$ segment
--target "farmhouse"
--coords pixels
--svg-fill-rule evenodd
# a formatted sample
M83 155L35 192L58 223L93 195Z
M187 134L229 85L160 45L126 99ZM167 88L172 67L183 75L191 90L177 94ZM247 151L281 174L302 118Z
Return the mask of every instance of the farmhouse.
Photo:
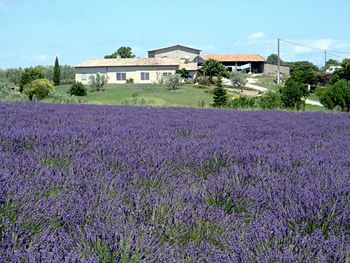
M89 77L98 73L108 75L108 83L125 83L127 79L133 79L134 83L153 83L160 82L162 79L171 74L175 74L176 69L185 68L191 72L193 77L197 69L197 63L187 63L177 58L121 58L119 59L110 59L88 60L75 67L76 73L76 80L86 84L89 82Z
M188 70L190 74L190 78L194 79L200 66L206 61L210 59L218 60L231 71L240 71L254 73L267 73L272 74L276 69L271 65L267 65L263 57L256 54L206 54L202 55L199 49L181 45L174 45L148 51L148 58L126 58L106 59L88 60L74 67L76 72L75 80L88 85L90 76L95 75L98 73L107 75L109 83L119 84L126 83L130 78L135 83L161 83L168 75L175 74L176 70L184 68ZM283 69L289 75L289 68Z

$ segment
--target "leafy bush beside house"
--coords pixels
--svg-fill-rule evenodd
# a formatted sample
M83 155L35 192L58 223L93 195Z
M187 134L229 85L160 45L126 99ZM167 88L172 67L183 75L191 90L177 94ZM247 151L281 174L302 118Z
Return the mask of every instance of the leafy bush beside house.
M21 76L21 79L19 85L21 93L22 92L25 86L35 80L40 79L44 79L45 77L41 69L32 67L25 69Z
M108 83L108 76L107 76L103 74L97 73L95 77L95 75L91 75L89 80L91 87L91 91L98 91L98 92L103 90L104 86Z
M72 85L70 88L69 92L72 97L72 95L77 96L86 96L87 94L87 90L83 83L79 82L77 82L73 84Z

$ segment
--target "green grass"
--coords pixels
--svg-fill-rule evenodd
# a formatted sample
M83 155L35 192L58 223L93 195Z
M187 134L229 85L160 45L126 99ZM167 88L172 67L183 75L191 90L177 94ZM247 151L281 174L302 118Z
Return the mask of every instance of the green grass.
M166 85L152 84L122 84L120 85L110 84L106 86L104 91L100 92L90 92L88 86L88 95L83 97L85 103L93 104L116 105L133 105L156 106L190 107L198 107L202 100L207 108L212 102L212 95L207 93L203 90L193 87L193 85L183 85L178 89L171 92ZM69 85L59 86L55 88L57 93L61 95L68 95Z

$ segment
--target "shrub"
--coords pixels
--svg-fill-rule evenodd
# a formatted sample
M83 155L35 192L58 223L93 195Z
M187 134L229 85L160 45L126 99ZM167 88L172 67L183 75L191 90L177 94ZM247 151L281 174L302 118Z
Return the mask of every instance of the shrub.
M170 90L174 90L179 88L180 85L182 85L181 80L181 79L177 74L173 74L168 76L167 75L166 83Z
M230 101L228 105L230 108L239 109L249 109L256 108L256 100L258 99L251 97L253 98L247 97L242 97L239 96L235 97Z
M87 90L83 83L79 82L74 83L72 86L71 86L69 91L70 95L81 96L86 96L87 94Z
M219 79L213 91L213 98L214 102L212 106L215 107L225 107L227 104L227 93L222 84L222 82L220 78Z
M257 103L258 103L258 107L262 109L277 109L282 107L282 103L280 94L278 93L273 92L269 92L263 95L264 96L259 97Z
M329 109L333 109L337 107L337 106L341 108L342 111L350 111L350 81L344 80L340 80L333 85L329 85L322 89L318 89L316 94L320 97L320 101L325 107Z
M132 78L130 78L126 80L126 83L129 84L133 84L134 83L134 79Z
M233 72L231 75L231 83L233 87L238 88L244 88L247 82L247 78L246 77L243 73L237 72Z
M41 69L37 68L30 67L25 69L21 76L21 79L19 84L20 88L20 92L22 92L24 88L24 86L28 84L34 80L39 79L43 79L44 77L44 75Z
M19 92L18 88L9 80L5 78L1 78L0 76L0 101L21 101L26 99L26 98L23 94Z
M286 85L279 90L281 97L282 105L287 108L295 108L298 110L302 109L305 105L305 103L302 99L303 97L305 98L308 94L307 85L300 83L297 82L292 79L288 79L286 82Z
M104 86L108 83L108 76L104 74L97 73L95 77L95 75L91 75L89 80L90 82L92 92L93 91L102 91Z
M196 80L196 81L199 85L203 85L210 86L211 83L208 77L204 76L198 76Z
M50 94L54 92L54 88L50 81L49 81L45 79L37 79L24 86L23 93L27 96L28 96L30 100L32 100L34 96L39 100L41 100L46 97Z

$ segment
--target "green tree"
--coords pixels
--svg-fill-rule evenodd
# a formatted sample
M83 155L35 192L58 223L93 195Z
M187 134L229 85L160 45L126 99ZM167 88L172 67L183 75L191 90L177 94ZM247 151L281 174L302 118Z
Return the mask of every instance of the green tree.
M243 88L244 88L247 83L247 79L245 75L245 74L238 72L233 72L231 75L231 82L233 87L242 89Z
M214 107L223 107L227 106L227 93L223 86L220 76L215 86L213 93L213 97L214 103L211 105Z
M35 95L37 99L40 100L41 100L46 97L50 94L54 92L54 88L50 81L45 79L36 79L29 83L28 83L24 86L23 93L28 96L31 101Z
M282 105L287 108L294 108L298 110L302 109L306 103L301 99L305 98L308 94L307 86L304 84L297 82L292 79L288 79L284 87L280 88L279 92L280 92L281 97Z
M184 68L183 68L176 70L176 74L177 74L182 78L186 80L190 77L190 75L189 71Z
M94 91L102 91L104 86L108 83L108 79L107 75L103 74L97 73L95 77L95 75L91 75L89 81L91 86L91 90Z
M339 107L340 107L342 111L350 111L350 81L343 79L336 82L337 83L331 85L327 85L325 88L317 90L317 94L319 98L321 103L327 108L329 109L333 109L338 106Z
M325 67L327 68L331 66L338 66L340 65L339 61L338 61L334 59L330 59L326 61Z
M132 52L132 51L131 47L128 47L122 46L115 52L110 55L107 55L103 58L107 59L116 58L119 56L122 58L134 58L135 56Z
M33 81L33 80L45 78L43 73L41 69L31 67L25 69L21 76L21 79L19 84L20 88L20 92L22 92L24 88L25 85Z
M180 75L174 74L167 76L166 81L166 83L169 88L169 90L174 90L178 89L181 84L182 86L181 80L179 76Z
M86 96L87 94L87 90L83 83L79 82L75 82L77 83L73 83L70 88L69 92L72 97L72 95L77 96Z
M290 66L290 72L292 75L293 71L299 71L297 70L304 71L311 71L316 72L318 71L318 67L312 63L308 61L299 61L295 62L290 62L286 63Z
M344 59L341 64L341 68L337 69L334 73L331 81L333 84L337 82L337 81L342 79L349 80L350 80L350 59L348 58L346 59Z
M302 70L298 69L293 71L290 76L291 79L299 83L305 84L309 84L311 85L316 84L318 80L316 71L310 70Z
M277 65L278 63L278 55L276 54L271 54L267 57L266 62L267 63L268 63ZM280 63L283 64L283 62L284 61L280 60Z
M56 55L54 67L53 81L55 86L56 86L60 85L61 79L61 69L59 63L58 58Z
M16 85L16 86L20 84L21 78L23 71L24 70L20 67L21 68L11 68L4 70L1 71L1 77L4 78L8 79L8 80Z
M213 59L208 59L203 65L201 69L200 74L202 74L205 76L209 77L210 82L212 82L212 78L215 77L222 78L220 77L230 78L230 75L226 68L223 64L218 61Z

